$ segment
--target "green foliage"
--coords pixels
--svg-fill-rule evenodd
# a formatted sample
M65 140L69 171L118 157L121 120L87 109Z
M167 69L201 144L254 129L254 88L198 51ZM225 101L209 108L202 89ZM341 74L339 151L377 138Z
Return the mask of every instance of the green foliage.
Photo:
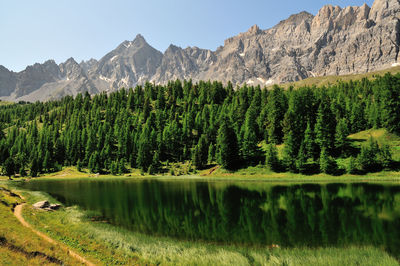
M337 170L337 166L336 162L328 153L325 147L321 151L320 160L319 158L320 171L327 174L335 174Z
M336 127L335 142L335 147L339 154L340 154L345 156L346 154L345 153L348 147L348 142L347 137L349 134L349 132L346 121L345 119L341 119L337 125Z
M266 158L266 164L271 170L276 172L280 170L281 168L280 161L279 161L277 149L275 145L273 144L269 144L267 145Z
M209 147L207 143L206 136L204 135L203 134L200 138L198 143L193 150L192 155L192 162L194 166L198 169L202 169L206 164L207 166L208 156L208 151Z
M230 126L226 120L224 120L221 125L218 131L217 138L217 162L224 168L230 170L237 169L239 161L239 150L238 146L237 139L235 132Z
M14 158L8 157L3 164L3 174L9 177L14 176L17 170L16 165L13 159Z
M162 162L181 163L191 160L196 168L204 168L208 163L217 162L225 167L234 168L258 164L264 156L258 145L262 140L278 146L284 142L283 162L291 172L302 171L305 166L318 162L322 148L331 156L345 158L350 155L357 157L358 149L347 139L348 133L383 126L397 135L400 131L400 106L399 93L400 75L385 75L372 81L364 80L349 82L342 82L322 88L306 87L286 91L276 85L270 90L245 85L234 90L231 83L225 87L219 82L170 81L165 87L149 83L127 90L123 89L109 94L103 93L94 96L78 94L75 98L67 96L57 101L7 105L0 105L0 164L4 171L6 161L13 161L15 169L8 172L14 174L25 168L30 176L57 170L64 166L77 165L80 169L87 168L92 172L126 173L125 163L146 173L151 165L154 173L162 171ZM392 163L391 154L395 149L381 145L380 150L375 159L382 168L390 168L396 165ZM364 171L371 170L368 151L361 149L357 166Z
M290 132L286 137L284 149L283 154L283 162L286 168L291 172L296 172L297 170L296 163L297 153L295 148L296 144L294 140L293 134Z
M244 162L249 165L254 165L258 162L256 161L260 151L258 146L259 138L257 137L258 133L257 119L256 107L252 104L248 109L246 113L245 123L244 124L242 130L244 134L243 135L242 146L241 151Z
M347 173L352 174L357 174L358 172L357 160L352 155L349 159L348 165L347 165L346 169Z
M389 146L386 144L381 145L381 148L378 143L374 138L370 137L367 143L361 147L361 151L357 158L358 164L361 171L366 172L375 172L379 171L383 168L387 168L391 165L392 161L392 155Z
M321 150L325 149L329 154L334 147L335 133L335 125L336 125L334 116L330 108L327 96L323 96L323 98L319 106L317 116L315 128L315 141L318 145Z

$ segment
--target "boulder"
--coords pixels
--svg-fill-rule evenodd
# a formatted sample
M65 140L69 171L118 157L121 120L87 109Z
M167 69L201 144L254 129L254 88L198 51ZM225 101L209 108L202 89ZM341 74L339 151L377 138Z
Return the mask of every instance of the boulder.
M58 210L61 206L61 204L50 204L50 206L48 208L52 210Z
M32 205L33 207L41 209L48 208L50 205L51 204L47 201L41 201L39 202L38 202Z

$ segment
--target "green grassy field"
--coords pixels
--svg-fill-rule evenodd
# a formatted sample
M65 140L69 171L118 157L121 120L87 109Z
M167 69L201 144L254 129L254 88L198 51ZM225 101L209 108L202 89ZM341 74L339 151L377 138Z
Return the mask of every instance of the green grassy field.
M194 242L169 238L160 236L151 236L115 227L101 221L92 221L89 213L83 211L77 207L64 208L56 212L46 212L27 207L24 211L24 218L36 228L53 238L69 246L90 260L103 265L132 265L136 264L157 265L286 265L398 265L397 261L383 250L373 247L357 247L351 246L343 248L329 247L315 249L306 247L288 248L261 246L246 246L221 244L198 241ZM28 203L46 199L52 202L57 202L46 193L21 191ZM18 227L18 222L11 220L7 225L11 228ZM30 245L43 247L42 242L32 242ZM13 187L12 182L1 181L9 185ZM17 259L20 254L11 254ZM0 262L6 262L5 258L1 258ZM21 228L21 235L25 231ZM26 241L28 235L23 237ZM66 262L68 258L63 258Z
M80 263L71 257L58 246L44 241L30 230L22 226L13 214L12 211L15 205L24 201L22 199L6 190L0 185L0 265L57 265L61 264L70 265L79 265Z
M377 76L382 76L387 73L396 74L400 72L400 66L396 66L387 69L360 74L343 75L337 76L327 76L313 77L302 80L295 82L288 83L279 85L285 88L292 86L296 88L307 86L325 86L334 84L340 81L346 82L352 80L360 80L364 78L373 79Z

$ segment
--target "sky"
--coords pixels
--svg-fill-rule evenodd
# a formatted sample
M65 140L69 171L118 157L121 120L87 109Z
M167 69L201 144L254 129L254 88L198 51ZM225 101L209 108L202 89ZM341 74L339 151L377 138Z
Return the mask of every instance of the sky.
M328 4L342 6L359 6L365 3L372 7L373 0L364 1L358 0L307 0L303 1L295 0L203 0L199 1L185 0L75 0L0 0L0 64L11 70L18 72L35 63L42 63L49 59L54 59L58 64L72 57L78 62L92 58L99 59L112 50L125 40L133 40L138 33L142 34L150 45L162 52L166 50L171 43L181 47L194 46L214 50L219 46L223 45L225 39L246 31L255 23L262 29L268 29L293 14L306 11L315 15L322 6Z

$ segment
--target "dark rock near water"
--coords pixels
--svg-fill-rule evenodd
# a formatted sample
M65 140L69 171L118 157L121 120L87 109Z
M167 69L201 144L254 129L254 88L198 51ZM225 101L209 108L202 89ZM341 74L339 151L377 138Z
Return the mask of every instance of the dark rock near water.
M42 209L46 208L50 206L50 203L47 201L41 201L39 202L38 202L32 205L33 207Z
M41 201L31 205L34 207L38 209L48 210L49 211L53 210L57 210L61 208L62 205L60 204L51 204L47 201Z

